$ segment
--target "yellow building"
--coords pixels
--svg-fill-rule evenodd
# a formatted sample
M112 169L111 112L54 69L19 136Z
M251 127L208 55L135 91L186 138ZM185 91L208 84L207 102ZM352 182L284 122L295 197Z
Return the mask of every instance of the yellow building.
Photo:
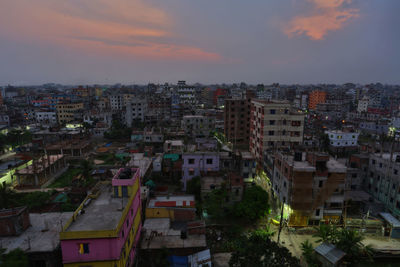
M82 111L84 106L83 103L67 103L63 104L57 104L56 108L57 112L58 123L61 124L63 124L67 122L73 121L75 117L75 114Z

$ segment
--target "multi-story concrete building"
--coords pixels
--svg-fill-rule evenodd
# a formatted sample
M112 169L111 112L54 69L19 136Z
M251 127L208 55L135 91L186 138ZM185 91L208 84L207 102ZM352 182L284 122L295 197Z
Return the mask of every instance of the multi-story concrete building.
M324 103L325 103L327 95L328 94L324 91L323 91L316 90L309 93L309 98L308 105L309 109L314 110L316 109L317 105L317 104Z
M60 234L62 257L63 263L65 267L92 266L109 266L113 267L132 266L134 262L141 231L141 209L140 186L140 169L120 169L117 174L113 177L111 184L101 183L97 185L74 213L72 218L67 222Z
M186 134L195 137L200 137L209 136L210 132L215 129L215 117L212 117L200 115L186 115L188 116L183 116L181 124L182 129L184 130Z
M224 116L224 133L226 137L232 144L237 145L243 145L248 147L249 143L250 131L250 119L251 99L225 99Z
M35 118L37 123L53 125L53 124L57 124L57 116L56 112L52 111L36 111L35 114Z
M318 153L307 153L297 152L293 155L285 154L279 152L275 153L274 171L272 181L272 187L274 192L282 203L287 204L292 211L289 216L289 224L295 226L305 226L309 224L318 224L320 220L339 220L343 210L344 197L346 174L347 170L346 166L330 157L328 154Z
M193 86L186 85L186 82L184 81L178 81L177 90L178 95L179 95L181 105L182 104L187 104L192 105L197 103L195 102L197 102L195 97L196 93L195 87Z
M182 180L184 189L186 189L186 182L196 176L200 176L203 173L219 171L220 167L220 160L218 152L194 152L192 153L184 153L182 156L183 165L182 163Z
M82 115L82 111L84 107L84 103L65 103L61 104L57 104L56 108L57 112L58 123L61 124L72 121L76 119Z
M363 112L367 112L369 103L369 98L366 96L363 97L363 98L359 100L357 108L357 112L361 113Z
M359 133L355 132L347 132L336 130L331 130L333 131L328 131L324 132L328 135L330 142L330 150L336 152L344 152L349 151L356 150L358 145L358 139Z
M250 127L250 152L255 156L258 161L262 161L264 151L269 148L288 147L294 145L301 144L303 140L304 124L305 115L296 111L296 112L291 111L291 105L287 102L274 102L258 100L253 100L251 108Z
M388 153L382 154L370 154L369 166L369 170L367 190L368 192L385 205L386 209L387 209L396 217L400 220L400 153L394 153L392 154Z
M144 121L147 110L147 100L144 98L133 98L127 102L126 109L125 119L127 127L131 127L132 125L132 120L137 120Z
M114 110L122 110L124 106L124 96L119 94L115 94L110 96L109 95L109 100L111 109Z

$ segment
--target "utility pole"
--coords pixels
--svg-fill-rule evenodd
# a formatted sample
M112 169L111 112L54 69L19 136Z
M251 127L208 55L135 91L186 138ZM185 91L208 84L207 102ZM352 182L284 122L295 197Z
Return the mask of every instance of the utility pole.
M284 206L284 202L282 202L281 209L281 215L279 229L277 242L279 245L280 240L280 236L282 228L283 220L283 214Z

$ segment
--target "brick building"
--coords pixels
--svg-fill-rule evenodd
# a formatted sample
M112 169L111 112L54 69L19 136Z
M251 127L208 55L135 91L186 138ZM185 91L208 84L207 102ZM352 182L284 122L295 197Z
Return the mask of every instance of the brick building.
M322 91L316 90L309 93L309 101L308 105L309 109L314 110L316 109L317 105L317 104L324 103L325 103L327 94L325 91Z
M250 116L251 102L250 98L246 99L225 99L224 116L225 117L224 124L224 133L226 137L229 141L235 145L244 146L249 147L250 127Z
M290 103L282 101L281 102L275 101L275 102L260 100L253 100L251 105L250 128L250 152L255 156L258 161L262 161L264 151L270 148L288 147L302 143L303 139L304 125L304 121L305 115L301 113L292 111Z

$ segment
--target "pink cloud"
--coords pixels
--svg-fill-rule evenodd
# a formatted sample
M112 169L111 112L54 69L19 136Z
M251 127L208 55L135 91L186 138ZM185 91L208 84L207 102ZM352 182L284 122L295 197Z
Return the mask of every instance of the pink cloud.
M0 34L23 41L32 41L50 43L94 53L157 59L166 59L212 61L219 60L220 56L215 53L206 51L198 47L174 43L177 35L174 31L173 19L162 10L152 6L143 0L70 0L66 1L40 0L4 0L0 13Z
M311 40L321 40L331 31L337 31L344 27L349 20L359 17L359 10L351 8L345 7L346 4L350 4L352 0L308 0L313 4L313 9L310 15L301 16L297 16L290 21L284 29L284 33L290 38L295 36L304 35L308 36Z

